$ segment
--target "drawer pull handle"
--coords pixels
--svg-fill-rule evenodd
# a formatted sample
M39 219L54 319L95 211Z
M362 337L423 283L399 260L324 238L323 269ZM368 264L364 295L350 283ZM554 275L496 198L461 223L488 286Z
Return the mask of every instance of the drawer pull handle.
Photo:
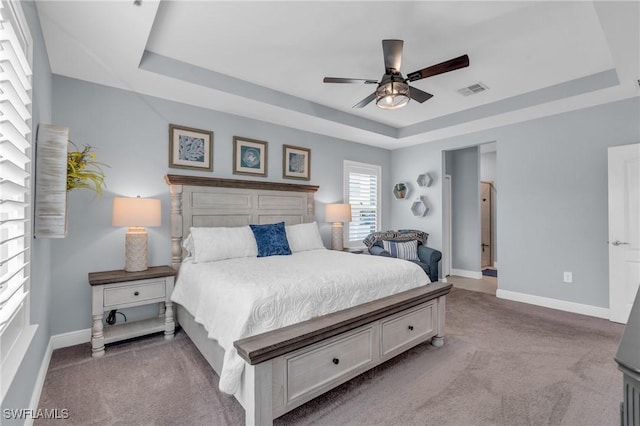
M139 295L139 291L135 291L134 294L134 296L138 296Z
M332 362L336 365L338 365L340 361L339 360L338 358L333 358Z
M413 331L414 327L411 325L409 325L408 328L408 330Z

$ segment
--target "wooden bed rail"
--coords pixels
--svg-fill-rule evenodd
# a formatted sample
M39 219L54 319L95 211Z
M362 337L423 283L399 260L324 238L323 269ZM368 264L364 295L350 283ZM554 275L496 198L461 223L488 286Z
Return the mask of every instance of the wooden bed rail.
M437 282L350 308L333 313L239 340L233 343L238 353L248 364L253 365L263 362L353 329L440 297L449 293L453 284Z

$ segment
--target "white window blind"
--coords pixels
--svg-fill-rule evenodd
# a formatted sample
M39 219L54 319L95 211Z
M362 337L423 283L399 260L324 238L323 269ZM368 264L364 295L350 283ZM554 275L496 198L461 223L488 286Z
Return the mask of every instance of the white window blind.
M2 363L2 395L6 392L5 373L6 361L23 335L23 331L29 326L29 265L31 198L30 188L31 184L31 41L19 3L2 0L0 4L0 206L0 363Z
M379 230L380 224L380 188L381 170L380 166L373 165L349 161L345 161L344 166L345 194L345 202L351 205L352 213L352 220L346 230L348 235L345 239L349 246L361 245L364 238L371 233Z

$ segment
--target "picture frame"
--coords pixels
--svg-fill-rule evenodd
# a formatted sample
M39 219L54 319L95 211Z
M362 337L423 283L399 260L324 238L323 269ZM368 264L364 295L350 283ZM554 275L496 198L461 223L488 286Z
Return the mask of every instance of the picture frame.
M310 180L311 156L311 150L307 148L299 147L288 145L283 145L283 178L303 180Z
M236 136L233 136L233 174L267 177L268 173L268 142Z
M213 171L213 132L205 130L169 124L169 168L176 168L207 171Z

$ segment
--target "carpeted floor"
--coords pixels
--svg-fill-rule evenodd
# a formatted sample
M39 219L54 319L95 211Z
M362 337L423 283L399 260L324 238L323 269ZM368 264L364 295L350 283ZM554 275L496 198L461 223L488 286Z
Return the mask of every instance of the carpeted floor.
M624 327L608 321L499 299L484 293L453 289L447 301L446 344L440 349L425 343L364 374L276 420L275 424L320 425L618 425L622 393L622 377L613 359ZM217 377L183 332L179 332L175 340L166 342L158 335L109 346L105 358L91 359L89 343L54 351L40 402L40 409L69 409L69 420L35 421L36 425L56 424L79 425L238 425L244 422L244 412L235 400L217 391Z

